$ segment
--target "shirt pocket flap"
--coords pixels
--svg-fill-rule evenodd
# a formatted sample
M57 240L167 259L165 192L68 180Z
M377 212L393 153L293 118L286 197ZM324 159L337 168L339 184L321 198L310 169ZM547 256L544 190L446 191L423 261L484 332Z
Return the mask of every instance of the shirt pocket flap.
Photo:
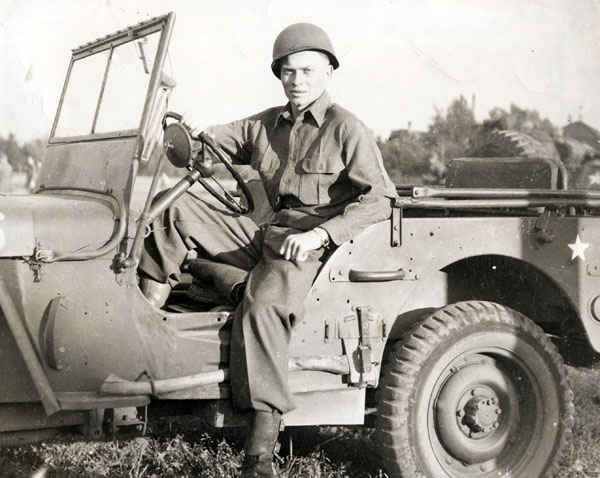
M303 159L301 163L301 170L306 173L319 174L334 174L339 172L345 168L345 166L340 157L334 156L323 157L323 155L316 155L308 156Z

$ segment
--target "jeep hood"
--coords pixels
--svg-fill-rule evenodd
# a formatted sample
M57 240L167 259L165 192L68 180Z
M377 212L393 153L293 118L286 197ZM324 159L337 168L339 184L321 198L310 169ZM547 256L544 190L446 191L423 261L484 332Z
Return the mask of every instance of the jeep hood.
M31 256L36 246L40 249L49 249L60 252L89 251L97 249L108 241L115 227L115 217L110 202L83 196L44 194L29 195L0 195L0 257Z

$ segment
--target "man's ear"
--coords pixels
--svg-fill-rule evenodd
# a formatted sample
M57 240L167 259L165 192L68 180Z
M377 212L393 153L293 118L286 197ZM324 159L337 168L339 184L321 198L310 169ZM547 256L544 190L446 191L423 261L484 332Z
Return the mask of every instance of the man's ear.
M327 70L326 73L329 78L331 78L333 74L333 67L330 62L327 66Z

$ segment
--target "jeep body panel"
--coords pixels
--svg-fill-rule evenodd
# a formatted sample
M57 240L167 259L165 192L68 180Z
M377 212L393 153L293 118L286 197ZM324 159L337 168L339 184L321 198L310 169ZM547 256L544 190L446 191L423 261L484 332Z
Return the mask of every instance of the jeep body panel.
M453 265L477 257L499 258L494 262L492 258L486 277L500 273L501 258L512 258L511 266L522 263L536 270L555 287L552 292L562 297L544 296L545 290L532 284L530 290L524 291L530 304L535 302L548 316L534 318L540 321L560 321L571 307L583 325L591 345L600 351L600 322L593 315L600 277L600 251L595 246L600 238L600 232L596 226L597 219L592 217L558 217L551 219L548 225L553 237L550 242L540 242L540 232L535 217L409 217L402 220L402 244L398 247L390 247L390 223L386 222L372 226L353 240L340 246L324 267L315 282L306 303L308 317L319 316L331 322L348 315L358 306L371 305L382 314L390 330L397 317L406 312L424 307L437 307L470 297L462 290L458 276L449 281L448 269ZM401 281L358 283L349 280L350 269L372 271L391 271L402 269L407 273ZM322 324L307 320L297 326L292 345L305 352L310 348L315 353L320 353L313 343L308 344L304 338L310 333L317 334ZM572 259L571 245L575 244L577 236L590 246L585 252L585 260L579 257ZM523 297L506 296L501 302L518 310L523 308ZM546 303L561 305L555 310L544 310ZM485 280L483 276L474 278L474 282Z
M586 218L558 218L551 224L556 238L550 243L540 245L536 238L535 219L527 217L464 217L442 218L412 217L402 221L402 244L398 247L390 246L390 221L374 225L336 250L324 266L305 300L305 319L296 324L289 355L299 357L312 355L337 356L346 354L352 362L357 360L341 336L344 323L355 319L358 308L369 308L383 320L388 333L381 333L374 347L374 363L379 363L385 341L395 328L402 328L403 317L413 310L428 307L440 307L462 295L458 284L448 280L447 267L466 259L481 256L514 258L532 265L554 282L570 304L586 319L590 319L589 303L595 296L595 280L580 259L571 260L569 245L577 234L586 240L593 241ZM205 312L175 313L155 310L146 302L136 285L134 276L113 274L106 259L77 264L77 271L86 266L94 270L95 280L104 284L93 298L86 299L77 280L68 281L58 270L72 268L68 262L43 266L44 282L58 276L55 295L45 293L32 327L41 329L38 335L52 337L45 342L45 358L57 362L49 375L58 391L65 391L76 382L80 390L95 391L110 373L133 381L144 372L156 380L227 368L230 312ZM342 377L331 373L304 371L290 374L290 384L296 393L340 389L349 386ZM214 385L165 394L160 398L179 399L208 399L229 397L228 386ZM352 282L349 270L392 271L402 269L407 273L402 279L383 282ZM595 320L584 320L592 344L599 335ZM38 322L54 300L59 306L50 319ZM35 297L36 286L41 292L42 287L30 284L27 297ZM472 231L467 237L455 234L457 229ZM108 344L119 350L118 354L108 353ZM591 250L587 261L595 260Z
M23 256L28 256L32 254L35 246L34 231L33 209L29 207L31 203L30 197L26 200L19 198L15 201L14 196L8 195L2 195L0 214L0 257Z
M3 196L1 210L3 219L0 223L0 229L4 238L3 245L0 249L0 257L32 256L35 249L48 249L60 251L96 250L109 239L115 226L115 214L110 200L103 201L83 195L38 194L25 196ZM94 227L81 227L87 222L94 224Z
M129 199L132 181L134 159L138 149L138 136L134 135L128 137L107 139L102 141L69 143L52 143L47 146L46 155L37 180L37 187L41 190L59 190L63 189L96 191L102 193L110 193L126 203Z
M62 409L85 409L101 407L104 399L98 392L103 382L112 374L126 380L161 380L227 368L229 359L229 340L230 312L171 313L154 309L141 294L134 276L115 274L111 269L111 257L94 260L43 264L40 282L35 282L33 272L25 262L6 259L0 261L0 272L5 280L11 283L11 296L16 297L20 312L53 392ZM321 372L297 372L292 374L291 387L297 398L298 410L285 420L289 424L314 424L316 417L309 412L322 393L331 393L352 406L327 415L326 408L321 409L318 423L363 423L365 389L350 389L340 375ZM1 367L1 375L20 377L11 381L11 386L0 391L0 403L40 402L40 395L5 320L0 322L0 348L8 355ZM159 396L162 399L224 399L230 397L230 386L226 382ZM217 426L231 420L232 410L228 407L212 419ZM329 344L330 353L341 351L336 340ZM82 277L92 278L82 281Z

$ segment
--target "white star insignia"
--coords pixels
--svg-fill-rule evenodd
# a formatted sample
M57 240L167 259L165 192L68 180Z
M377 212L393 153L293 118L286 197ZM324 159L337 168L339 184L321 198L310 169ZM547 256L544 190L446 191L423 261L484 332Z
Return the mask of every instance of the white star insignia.
M579 257L583 260L585 260L585 254L584 256L585 251L590 245L590 244L582 242L578 234L575 243L567 245L572 250L572 254L571 261Z
M588 176L589 184L590 186L595 184L600 185L600 171L597 171L593 174Z

